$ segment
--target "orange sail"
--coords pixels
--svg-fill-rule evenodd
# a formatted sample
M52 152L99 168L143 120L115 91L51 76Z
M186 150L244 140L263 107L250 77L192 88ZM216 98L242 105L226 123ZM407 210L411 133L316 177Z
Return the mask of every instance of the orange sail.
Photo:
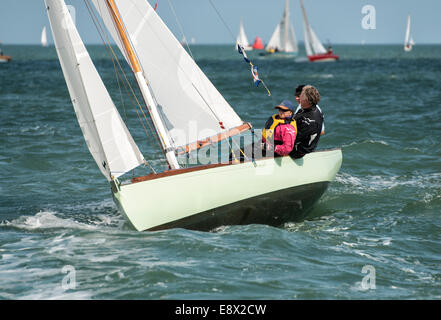
M257 36L253 44L253 49L258 50L263 50L264 48L264 44L263 46L262 40L261 38Z

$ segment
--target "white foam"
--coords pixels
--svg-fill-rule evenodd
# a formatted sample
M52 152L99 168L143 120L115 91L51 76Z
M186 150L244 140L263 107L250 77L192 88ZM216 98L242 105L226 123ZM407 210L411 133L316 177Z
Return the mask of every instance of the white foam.
M427 188L428 186L439 187L441 186L441 173L437 173L428 175L410 176L412 177L402 176L391 176L369 175L362 177L353 176L347 173L342 172L336 175L335 181L349 186L356 191L363 191L361 192L370 191L378 191L390 189L400 186L408 186L414 188L415 186ZM426 194L423 201L429 202L433 200L434 195L430 194ZM435 197L440 197L439 195L435 195Z
M59 228L76 229L80 229L95 230L98 226L77 222L68 218L61 218L56 216L56 212L46 211L39 211L36 215L32 216L22 216L10 222L6 221L5 225L27 230L50 229Z
M370 139L368 140L358 141L354 141L348 144L346 144L342 145L342 148L345 148L358 145L369 144L379 144L387 146L389 146L389 145L386 141L380 140L374 140Z

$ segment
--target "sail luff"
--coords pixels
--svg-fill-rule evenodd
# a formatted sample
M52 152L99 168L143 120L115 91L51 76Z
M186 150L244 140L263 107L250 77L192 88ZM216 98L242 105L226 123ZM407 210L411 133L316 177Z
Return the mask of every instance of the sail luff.
M48 15L58 56L76 115L88 147L99 168L108 181L118 177L143 163L144 159L114 105L81 39L63 0L45 0Z
M265 49L268 50L274 49L280 47L281 43L280 45L280 22L276 27Z
M132 70L135 74L142 70L138 60L127 36L125 28L120 16L119 12L114 1L112 0L105 0L108 7L109 12L113 20L120 39L122 43L125 52Z
M139 88L148 108L150 114L155 128L158 134L169 165L172 169L177 169L180 167L175 154L175 151L171 144L161 118L157 110L155 102L151 94L146 81L143 75L143 71L130 41L123 23L118 9L114 1L115 0L106 0L107 5L113 19L121 40L136 80L139 86Z
M404 49L406 51L411 51L414 44L414 42L410 34L411 20L410 14L409 14L407 19L407 23L405 36Z
M406 30L405 39L405 44L408 44L410 36L410 15L408 15L407 22Z
M306 13L306 11L304 7L303 0L300 0L301 7L302 11L304 28L304 39L306 52L309 57L311 55L315 53L312 50L311 45L312 39L311 32L308 20Z

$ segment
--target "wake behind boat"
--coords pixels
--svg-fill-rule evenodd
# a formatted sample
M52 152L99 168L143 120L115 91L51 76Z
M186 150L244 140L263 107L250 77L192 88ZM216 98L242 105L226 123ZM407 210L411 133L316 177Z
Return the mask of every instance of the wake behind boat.
M340 168L342 158L341 149L315 152L295 160L289 157L250 159L244 162L214 163L187 168L178 160L178 154L187 154L226 142L229 152L234 153L233 144L229 142L243 132L249 132L252 126L241 119L199 68L147 1L141 0L92 0L98 13L124 56L134 75L147 112L155 129L151 136L156 136L170 170L124 181L124 174L143 164L148 164L117 110L92 61L81 39L63 0L45 0L56 49L77 117L88 147L100 170L110 184L114 201L136 231L153 230L179 227L201 230L207 230L224 225L258 223L278 225L301 218L321 196Z

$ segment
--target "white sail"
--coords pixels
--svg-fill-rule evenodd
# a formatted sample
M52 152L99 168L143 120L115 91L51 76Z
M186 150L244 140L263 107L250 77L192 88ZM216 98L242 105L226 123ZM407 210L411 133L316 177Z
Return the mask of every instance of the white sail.
M297 52L298 50L297 40L296 39L294 29L290 21L289 0L286 0L285 5L285 9L281 20L275 29L266 47L266 51L275 50L282 52Z
M312 56L314 53L312 49L309 32L310 32L310 30L306 24L304 19L303 23L304 29L304 42L306 54L308 56Z
M47 35L46 30L46 26L44 26L41 33L41 45L44 47L48 46Z
M45 0L47 10L55 45L74 108L82 131L88 147L102 173L109 181L119 176L143 163L144 159L113 103L81 39L65 4L63 0Z
M312 38L311 41L311 45L312 49L315 54L323 54L327 53L327 51L324 47L315 33L311 27L309 27L310 29L310 33Z
M304 39L307 56L310 56L319 54L323 54L327 53L327 51L324 47L319 39L313 30L309 23L303 3L303 0L300 0L302 10L304 26Z
M250 45L247 37L245 32L242 20L241 19L240 24L239 33L236 40L236 44L240 44L245 50L252 50L252 46Z
M412 46L415 44L412 37L410 32L411 20L410 13L408 16L406 30L405 37L404 50L406 51L410 51L412 50Z
M206 139L214 135L239 126L244 123L230 106L197 65L146 0L114 0L122 19L130 41L140 63L146 80L153 94L164 124L174 147L179 147L200 140ZM115 41L128 61L125 51L106 5L107 0L92 0L97 10Z

